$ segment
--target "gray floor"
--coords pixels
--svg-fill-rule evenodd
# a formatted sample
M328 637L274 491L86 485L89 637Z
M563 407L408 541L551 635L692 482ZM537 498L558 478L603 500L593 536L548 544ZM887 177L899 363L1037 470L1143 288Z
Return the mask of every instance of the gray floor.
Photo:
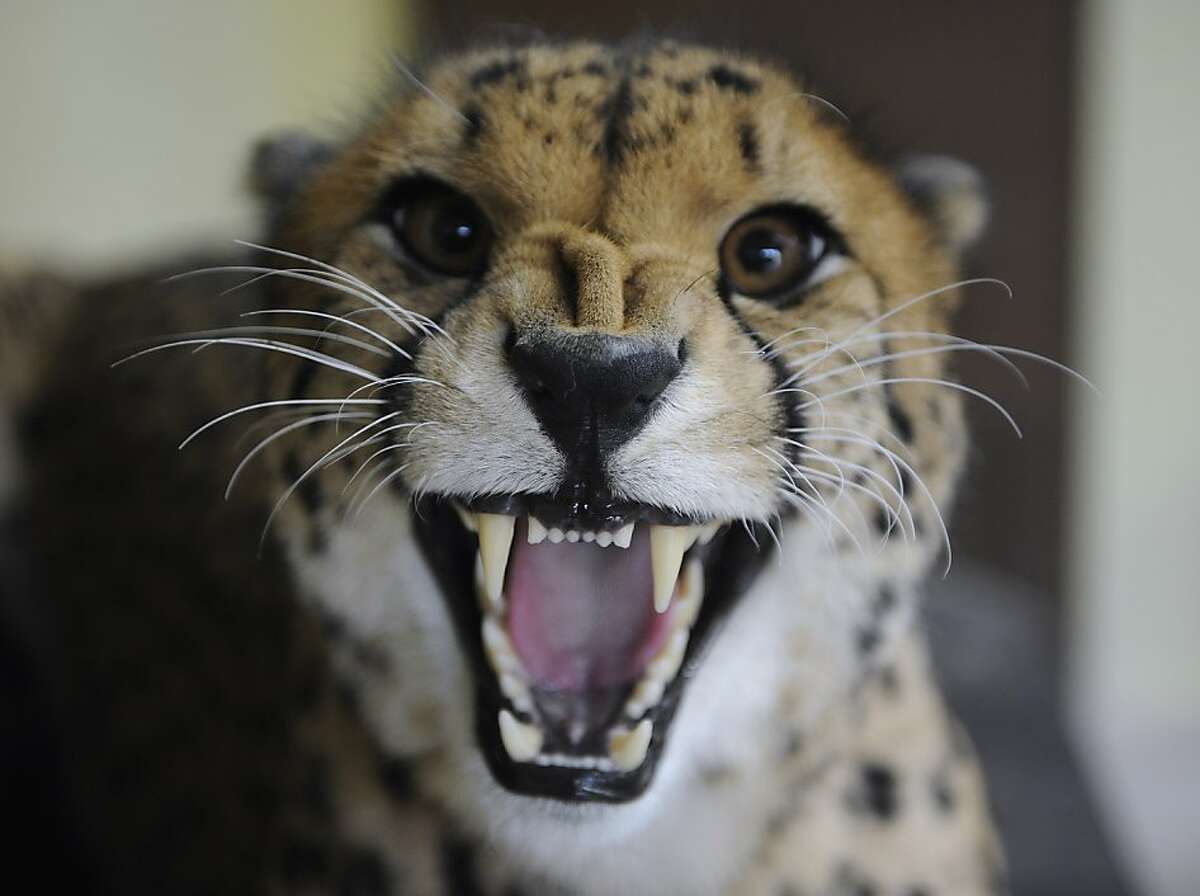
M1062 727L1051 623L1044 601L1033 591L965 563L956 565L949 578L929 584L926 614L935 657L949 701L970 732L983 761L989 781L994 810L1009 856L1012 891L1017 896L1120 896L1132 892L1122 879L1096 818L1093 802L1086 789Z

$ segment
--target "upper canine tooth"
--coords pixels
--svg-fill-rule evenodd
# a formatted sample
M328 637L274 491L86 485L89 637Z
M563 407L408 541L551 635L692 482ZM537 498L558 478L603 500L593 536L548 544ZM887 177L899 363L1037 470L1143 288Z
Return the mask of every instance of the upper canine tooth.
M527 542L532 545L538 544L545 540L548 534L547 528L538 520L533 516L529 516L528 521Z
M619 770L628 772L638 768L646 758L653 730L652 722L648 719L644 719L631 730L620 727L612 729L609 734L608 743L609 756Z
M631 522L617 530L613 535L612 543L621 548L629 548L632 540L635 524Z
M528 762L540 753L544 738L542 731L537 726L524 723L516 719L508 709L501 709L497 718L502 742L510 758L517 762Z
M502 593L509 554L511 548L516 520L514 516L503 514L478 513L479 551L483 566L485 586L488 597L494 601L498 601Z
M664 613L669 606L679 574L684 554L695 541L695 527L652 525L650 533L654 599L655 612Z

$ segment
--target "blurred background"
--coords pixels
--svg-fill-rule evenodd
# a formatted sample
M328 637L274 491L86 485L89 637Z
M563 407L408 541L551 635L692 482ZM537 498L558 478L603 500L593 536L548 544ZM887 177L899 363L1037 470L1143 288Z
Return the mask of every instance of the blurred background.
M969 338L1032 350L1069 363L1097 383L1097 395L1046 369L1028 365L1029 389L978 358L959 365L962 380L993 395L1013 412L1026 435L1019 441L988 408L973 408L975 451L955 522L956 570L933 586L928 615L952 701L971 729L987 765L1018 894L1200 893L1200 482L1193 456L1200 441L1200 298L1193 287L1200 200L1200 4L1184 0L1097 0L1081 2L910 0L906 4L764 0L683 3L618 0L587 6L532 0L209 0L205 4L170 0L6 0L0 12L0 264L43 264L94 278L120 273L179 251L255 237L259 221L241 186L247 147L265 131L300 126L335 134L354 124L391 76L390 52L414 64L472 37L526 32L616 38L643 29L773 55L789 63L890 152L948 152L978 166L990 184L994 223L967 273L1004 278L1016 297L982 289L968 294L958 324Z

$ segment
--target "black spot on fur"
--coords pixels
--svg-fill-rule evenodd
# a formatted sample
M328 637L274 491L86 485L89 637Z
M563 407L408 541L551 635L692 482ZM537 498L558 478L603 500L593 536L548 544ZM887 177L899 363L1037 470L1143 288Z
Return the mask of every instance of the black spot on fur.
M890 698L899 695L900 683L898 674L894 666L889 665L885 665L878 670L878 678L881 691Z
M757 92L760 86L759 82L722 64L711 67L707 74L708 78L721 89L729 90L742 95L752 95Z
M583 73L589 75L597 77L606 77L608 73L608 68L602 63L597 61L593 61L586 64L582 69Z
M412 769L406 761L398 757L389 756L382 759L379 765L378 771L381 782L390 796L398 801L402 802L410 800L415 794Z
M673 79L667 82L679 93L684 96L690 96L694 94L698 88L698 82L694 79L687 79L677 80Z
M756 129L753 124L746 122L738 125L737 134L739 149L747 169L752 172L757 172L761 169L760 156L760 144Z
M898 808L897 784L895 773L887 766L877 763L865 763L861 769L861 779L864 808L880 821L889 821L896 815Z
M481 109L476 105L472 104L464 109L462 114L466 120L466 124L464 132L464 144L469 146L477 142L486 124L486 119Z
M556 138L554 132L549 132L544 135L543 141L546 146L550 146L554 143Z
M912 444L914 436L914 430L912 420L895 398L889 394L887 401L887 412L895 433L905 444Z
M860 654L865 655L872 653L878 646L882 639L882 635L878 626L874 624L868 624L859 628L856 634L856 644Z
M525 72L525 61L515 58L495 61L478 69L470 75L469 80L471 87L478 89L485 86L494 85L510 77L521 75Z
M956 797L947 774L945 770L935 774L931 783L931 792L934 803L941 812L949 814L954 811L956 804Z
M348 856L339 876L337 896L388 896L391 892L391 882L388 870L379 854L374 850L360 848L355 850Z
M296 838L288 841L282 849L280 873L285 883L292 885L310 884L326 879L330 870L331 862L328 849L323 844L307 838Z
M878 896L879 891L875 884L860 871L848 862L843 862L839 867L834 877L832 892L833 896Z
M475 852L466 841L450 836L443 842L441 854L442 873L446 883L446 891L457 896L484 896L484 892L476 876L474 864Z

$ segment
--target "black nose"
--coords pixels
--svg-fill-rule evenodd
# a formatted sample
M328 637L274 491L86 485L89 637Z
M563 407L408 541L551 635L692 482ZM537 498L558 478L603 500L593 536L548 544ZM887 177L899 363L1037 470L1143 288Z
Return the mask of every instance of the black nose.
M509 360L529 403L546 433L572 458L611 451L636 434L647 421L661 393L680 372L682 350L668 349L652 341L625 337L593 335L558 335L550 336L523 336L510 341Z

